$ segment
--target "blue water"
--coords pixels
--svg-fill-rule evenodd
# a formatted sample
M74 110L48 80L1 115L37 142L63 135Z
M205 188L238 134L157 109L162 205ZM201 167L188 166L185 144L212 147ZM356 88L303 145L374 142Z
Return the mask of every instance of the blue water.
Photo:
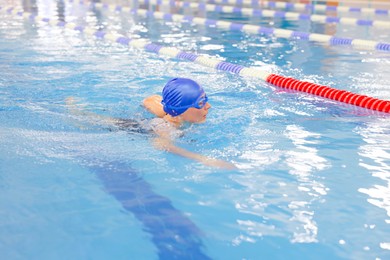
M212 70L193 63L170 59L79 34L67 29L34 24L23 18L0 13L0 259L388 259L390 255L390 126L388 115L270 86L262 81ZM163 45L224 58L228 61L249 67L264 66L272 72L389 100L390 96L389 54L356 50L345 47L325 47L314 43L256 36L188 24L166 23L156 20L63 4L58 5L65 20L95 26L107 31L117 30L131 37L144 37ZM114 117L142 119L153 117L139 105L146 96L160 92L164 83L174 76L191 77L204 86L212 106L206 124L185 127L185 136L176 141L177 145L188 150L234 163L240 169L233 171L216 169L155 149L152 143L154 135L115 131L83 122L82 118L70 114L65 105L65 99L72 95L85 110ZM387 30L316 24L300 21L262 20L257 23L289 29L390 42ZM58 6L52 1L40 1L37 8L42 16L58 17ZM256 19L213 13L213 18L256 23Z

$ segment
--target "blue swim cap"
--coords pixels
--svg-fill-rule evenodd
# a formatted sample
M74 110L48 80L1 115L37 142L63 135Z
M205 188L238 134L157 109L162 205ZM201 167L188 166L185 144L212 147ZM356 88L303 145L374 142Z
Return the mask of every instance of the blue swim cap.
M162 94L162 102L164 111L170 115L175 117L185 112L188 108L193 107L200 108L204 106L207 101L207 97L202 87L194 81L190 79L184 78L174 78L167 82L163 89ZM200 107L197 103L202 102Z

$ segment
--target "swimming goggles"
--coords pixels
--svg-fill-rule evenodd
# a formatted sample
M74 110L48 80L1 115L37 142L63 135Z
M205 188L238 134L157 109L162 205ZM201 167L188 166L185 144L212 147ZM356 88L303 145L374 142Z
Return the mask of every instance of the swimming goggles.
M165 104L166 107L170 109L175 110L185 109L193 107L199 109L203 108L206 104L208 100L208 98L206 94L202 95L192 104L184 106L176 107L168 105L163 102L161 103Z

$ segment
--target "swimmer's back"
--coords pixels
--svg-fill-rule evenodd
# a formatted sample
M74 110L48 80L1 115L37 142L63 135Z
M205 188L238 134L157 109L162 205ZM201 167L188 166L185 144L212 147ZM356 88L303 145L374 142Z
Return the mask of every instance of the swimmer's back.
M150 134L151 133L159 133L171 138L175 138L179 137L183 135L183 131L180 130L162 118L157 117L149 120L138 121L134 119L130 119L120 118L116 119L115 125L118 130L134 133Z

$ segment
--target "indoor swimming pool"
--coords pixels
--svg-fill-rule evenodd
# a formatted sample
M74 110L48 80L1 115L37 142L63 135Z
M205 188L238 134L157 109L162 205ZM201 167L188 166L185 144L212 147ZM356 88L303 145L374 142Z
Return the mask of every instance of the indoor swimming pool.
M312 5L302 6L293 1L283 9L283 2L227 1L103 1L32 0L28 1L0 0L0 259L390 259L390 120L387 103L390 99L390 5L382 3L363 5L359 0L326 6L324 1L301 1ZM154 133L115 128L91 123L85 114L72 114L69 102L88 113L149 123L153 116L142 107L142 100L152 94L159 94L167 81L175 77L192 78L204 87L211 107L205 123L182 126L183 135L175 140L176 145L189 151L234 164L238 169L230 170L208 166L156 148ZM291 89L282 85L293 79L306 82L309 89ZM270 83L269 74L286 78Z

